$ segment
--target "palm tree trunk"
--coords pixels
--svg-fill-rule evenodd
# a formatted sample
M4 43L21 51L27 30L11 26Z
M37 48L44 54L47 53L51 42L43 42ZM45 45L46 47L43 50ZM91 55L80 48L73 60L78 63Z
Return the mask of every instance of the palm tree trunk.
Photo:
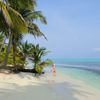
M13 43L13 62L15 68L16 66L16 45L17 44Z
M5 43L6 37L5 37L0 49L0 55L2 50L2 49Z
M12 41L12 34L10 34L8 46L7 47L5 56L3 66L6 66L7 65L9 53Z

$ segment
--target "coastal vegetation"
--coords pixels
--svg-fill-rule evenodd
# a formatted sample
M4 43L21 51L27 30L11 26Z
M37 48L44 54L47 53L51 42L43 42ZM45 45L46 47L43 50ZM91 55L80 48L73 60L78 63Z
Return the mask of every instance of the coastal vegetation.
M0 0L0 68L7 68L17 72L20 71L29 72L33 72L41 74L43 72L43 68L48 65L52 64L52 61L48 59L44 60L43 62L42 57L43 56L44 56L48 53L46 50L46 48L40 47L38 43L37 45L31 43L25 42L23 42L24 35L30 34L34 36L34 37L38 37L43 36L45 40L46 39L47 39L43 33L41 31L36 23L36 20L40 20L41 23L46 24L47 24L46 18L43 15L41 11L37 11L36 9L36 5L37 5L35 0ZM27 59L32 61L33 63L33 69L25 69L26 63L27 63Z

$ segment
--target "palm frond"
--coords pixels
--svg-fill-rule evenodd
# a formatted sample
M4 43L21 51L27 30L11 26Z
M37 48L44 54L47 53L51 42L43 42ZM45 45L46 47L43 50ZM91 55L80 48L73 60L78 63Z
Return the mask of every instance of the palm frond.
M10 5L10 6L18 11L19 10L20 11L22 9L30 9L31 10L36 8L34 7L38 4L36 4L36 0L6 0L6 3Z
M27 42L27 41L24 43L20 43L19 48L21 52L25 55L28 55L29 56L31 51L32 45L33 44Z
M0 16L2 13L3 18L4 18L7 25L9 26L13 26L13 23L11 19L10 15L8 11L7 5L1 1L0 2Z
M40 19L40 20L43 24L47 24L47 21L45 17L42 13L41 11L34 11L33 14L31 15L34 19ZM33 15L33 16L32 15Z
M23 40L23 34L19 34L21 33L17 34L13 34L13 36L12 40L13 38L12 42L14 40L18 47L22 42Z
M28 30L28 32L34 36L36 38L37 37L41 37L42 36L47 40L46 36L42 33L37 25L33 23L29 23Z
M32 45L31 51L31 55L33 62L38 63L36 62L41 62L42 59L40 59L48 53L49 52L45 49L47 48L41 47L40 48L39 44L35 45Z
M14 32L21 33L28 32L27 24L24 19L20 14L21 13L19 13L15 10L10 7L9 6L8 10L11 17L11 19L13 22L14 27L13 25L14 29L12 30L16 30ZM17 32L17 31L18 31L19 32Z
M47 24L47 19L46 21L45 15L44 17L41 11L35 11L29 10L25 10L22 15L24 15L22 16L28 20L34 20L32 21L37 20L39 19L43 24Z
M50 65L54 64L53 63L53 61L49 59L48 59L44 61L39 64L40 67L44 67Z
M12 31L16 32L17 33L21 33L28 32L27 24L26 23L22 16L19 14L21 13L19 13L15 10L4 3L0 1L0 19L3 19L1 20L0 20L0 24L3 24L1 25L0 26L0 30L2 31L6 31L4 29L8 30L7 29L9 30L9 28L13 30ZM7 28L4 28L5 27Z

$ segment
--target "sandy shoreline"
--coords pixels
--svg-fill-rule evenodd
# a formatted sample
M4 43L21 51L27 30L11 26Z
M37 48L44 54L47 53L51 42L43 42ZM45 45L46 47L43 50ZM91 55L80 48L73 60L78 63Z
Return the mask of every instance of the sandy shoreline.
M9 75L0 73L0 100L35 100L33 99L40 100L99 100L100 98L100 91L97 90L93 88L89 87L81 81L70 78L72 77L62 75L61 73L57 73L57 76L55 77L53 77L51 73L45 74L38 78L34 77L34 75L32 74L25 73L15 74L11 74Z

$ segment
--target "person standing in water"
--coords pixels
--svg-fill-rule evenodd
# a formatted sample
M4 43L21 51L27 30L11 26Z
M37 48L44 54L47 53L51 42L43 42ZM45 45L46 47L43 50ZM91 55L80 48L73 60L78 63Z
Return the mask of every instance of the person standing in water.
M56 65L54 63L52 66L52 72L53 76L56 76Z

